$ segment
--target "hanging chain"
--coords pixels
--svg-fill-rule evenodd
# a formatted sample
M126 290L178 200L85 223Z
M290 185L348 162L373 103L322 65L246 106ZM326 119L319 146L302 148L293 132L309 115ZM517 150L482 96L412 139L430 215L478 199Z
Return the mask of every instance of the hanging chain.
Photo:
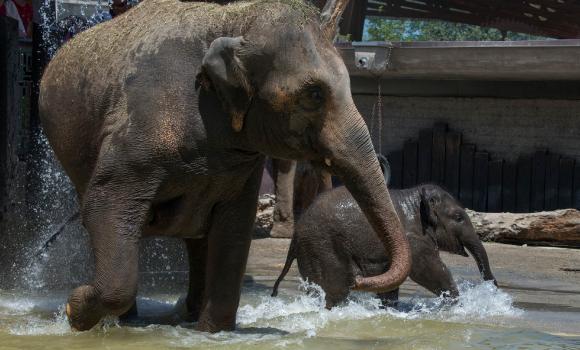
M392 57L393 47L392 43L389 43L387 49L387 53L385 59L385 70L390 70L391 66L391 59Z
M371 117L371 134L376 131L375 128L375 114L378 118L378 134L377 138L378 148L379 153L382 154L382 137L383 125L382 127L383 119L383 100L381 88L381 78L379 75L377 78L377 100L373 107ZM391 70L391 62L393 47L393 45L389 43L385 59L385 70Z
M378 144L378 150L382 155L382 112L383 106L381 89L380 76L377 80L377 90L378 92L377 97L377 101L373 105L371 115L371 119L370 128L371 136L376 135L376 140ZM375 128L375 116L379 117L378 118L378 126L379 127Z
M377 98L378 118L378 146L379 152L382 156L382 129L383 131L382 124L382 115L383 105L380 79L378 82L378 94Z

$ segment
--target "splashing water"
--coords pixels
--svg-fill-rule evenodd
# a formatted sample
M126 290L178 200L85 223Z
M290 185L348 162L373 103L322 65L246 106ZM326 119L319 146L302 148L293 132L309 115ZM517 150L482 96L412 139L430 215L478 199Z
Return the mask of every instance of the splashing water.
M458 286L460 294L455 304L451 305L444 297L429 298L412 297L408 299L402 298L398 308L382 308L380 300L370 293L352 292L345 303L330 310L325 309L325 293L319 286L305 282L300 283L300 289L309 293L304 293L291 300L284 300L267 296L261 296L257 305L243 305L238 312L238 324L243 327L274 327L290 332L305 332L307 336L315 336L317 330L326 326L330 323L343 320L355 320L379 317L388 317L405 320L415 320L420 319L459 322L467 322L491 320L498 317L512 318L521 316L523 311L513 306L513 301L510 295L498 289L490 281L477 284L467 281L459 281Z
M488 319L500 316L518 317L523 315L524 311L513 306L513 300L511 296L505 292L499 289L490 281L486 281L479 284L475 284L470 281L464 280L457 283L460 294L453 305L449 305L448 301L443 297L433 298L412 298L403 305L403 309L407 308L407 311L400 311L388 308L388 312L394 316L409 319L427 318L435 320L461 322L469 322Z
M511 318L522 316L523 311L514 307L511 297L506 293L498 289L490 282L475 284L465 281L458 284L461 294L456 303L450 307L442 297L434 298L418 298L402 299L402 308L382 308L380 300L369 293L356 292L351 294L345 303L330 310L325 309L325 293L319 286L303 281L299 287L301 292L298 296L288 299L271 297L261 292L251 291L243 296L248 302L239 308L237 318L238 328L272 328L291 333L303 333L308 337L314 337L319 330L334 322L379 318L410 320L432 320L458 322L467 322L492 320L496 317ZM59 334L70 331L64 312L63 303L59 303L52 317L39 319L16 326L11 333L16 335ZM11 295L0 298L0 315L26 315L53 307L54 305L42 305L41 299L21 298ZM104 330L119 326L115 318L104 321Z

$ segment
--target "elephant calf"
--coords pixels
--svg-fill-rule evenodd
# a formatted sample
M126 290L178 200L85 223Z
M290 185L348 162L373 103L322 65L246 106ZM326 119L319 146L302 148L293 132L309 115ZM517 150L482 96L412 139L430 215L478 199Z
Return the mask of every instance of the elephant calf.
M276 296L279 284L290 269L293 260L297 258L300 274L305 278L321 286L326 293L326 305L329 309L346 298L357 276L371 276L379 274L388 269L388 258L379 239L375 236L363 213L344 187L340 187L321 195L303 215L297 223L284 268L274 287L272 296ZM391 198L407 235L411 247L412 263L410 276L412 280L438 295L445 292L451 297L458 296L458 290L450 272L440 258L439 250L466 256L465 247L472 254L484 279L496 282L490 268L486 252L474 229L470 220L462 206L446 191L435 185L422 185L410 189L398 190L390 190ZM377 294L385 303L398 298L398 290L389 293Z

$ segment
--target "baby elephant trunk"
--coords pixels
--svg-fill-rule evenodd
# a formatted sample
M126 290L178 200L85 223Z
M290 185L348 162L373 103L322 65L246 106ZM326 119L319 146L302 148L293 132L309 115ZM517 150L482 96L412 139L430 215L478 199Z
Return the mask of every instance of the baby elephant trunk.
M492 281L497 287L498 285L496 279L492 273L487 254L485 249L482 243L477 234L474 231L468 240L462 240L462 242L467 250L468 250L475 260L477 264L479 270L482 277L485 281Z

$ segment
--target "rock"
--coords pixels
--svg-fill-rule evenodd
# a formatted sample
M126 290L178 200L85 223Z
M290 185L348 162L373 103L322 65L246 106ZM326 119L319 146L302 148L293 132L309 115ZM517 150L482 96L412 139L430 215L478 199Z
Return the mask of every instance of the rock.
M540 245L580 247L580 211L573 209L566 209L553 211L532 213L484 213L467 210L468 213L477 233L483 241L491 241L509 243Z
M273 223L273 215L275 204L275 195L271 194L264 194L259 197L258 202L258 206L255 224L254 237L258 238L262 238L269 237L272 229Z

